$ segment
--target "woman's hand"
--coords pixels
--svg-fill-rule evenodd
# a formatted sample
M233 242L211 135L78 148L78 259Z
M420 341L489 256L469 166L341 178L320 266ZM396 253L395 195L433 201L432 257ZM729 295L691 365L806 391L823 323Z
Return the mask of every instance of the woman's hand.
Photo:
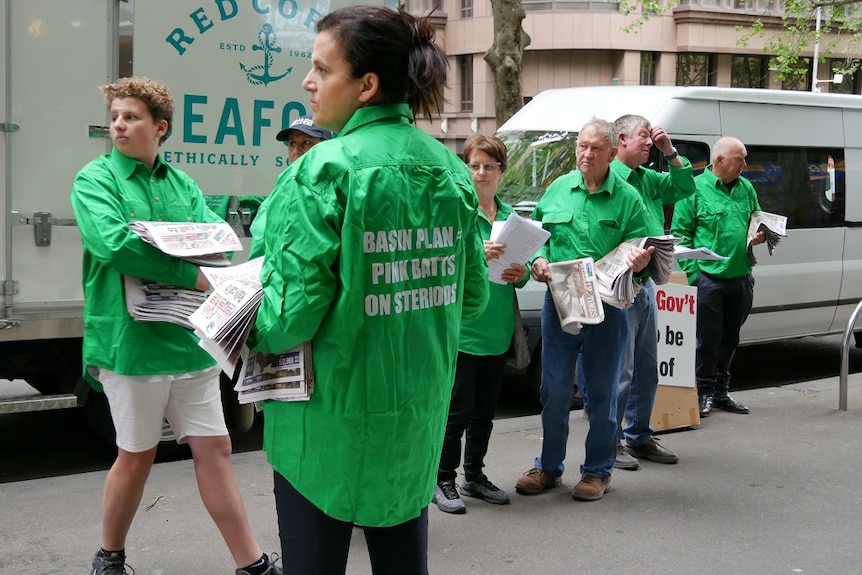
M518 283L526 277L527 273L527 269L524 265L513 263L510 268L503 271L502 275L502 279L508 283Z
M505 243L499 243L491 241L484 241L484 248L485 252L486 260L490 260L499 258L503 253L505 249L506 245Z

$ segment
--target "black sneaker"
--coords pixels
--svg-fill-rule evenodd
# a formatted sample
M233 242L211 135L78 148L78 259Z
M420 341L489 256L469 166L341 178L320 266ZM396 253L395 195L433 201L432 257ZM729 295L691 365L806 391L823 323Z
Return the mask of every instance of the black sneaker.
M467 511L465 505L458 492L454 480L446 480L438 483L435 487L434 493L432 501L436 504L441 511L454 514L463 514Z
M134 569L129 566L130 571L126 571L125 556L123 551L111 552L104 552L100 550L95 555L92 562L92 575L134 575Z
M461 486L461 494L467 496L481 499L492 504L506 504L510 502L508 494L496 486L483 474L472 481L465 481Z
M282 569L274 564L274 561L278 561L277 554L273 554L274 559L264 554L263 557L266 563L266 569L261 575L283 575ZM237 569L234 575L250 575L246 569Z

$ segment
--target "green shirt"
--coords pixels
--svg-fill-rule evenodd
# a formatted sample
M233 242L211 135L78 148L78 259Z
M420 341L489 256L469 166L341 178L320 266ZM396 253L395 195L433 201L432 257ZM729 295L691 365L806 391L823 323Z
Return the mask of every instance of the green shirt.
M391 526L413 519L429 504L435 484L452 387L462 320L480 316L488 299L487 266L477 224L478 202L468 168L457 156L415 126L407 105L373 105L357 110L337 138L317 144L290 167L267 203L262 276L264 294L255 324L256 349L273 352L289 349L306 340L312 341L315 388L309 402L266 401L264 446L270 463L294 488L330 517L367 526Z
M473 320L464 321L460 336L459 351L473 355L486 356L503 354L509 349L515 324L513 306L515 284L499 284L489 281L489 298L487 306L481 316ZM489 240L492 229L492 223L480 209L478 223L483 240ZM497 210L496 221L505 221L514 210L511 206L496 198ZM516 286L521 288L529 280L529 274Z
M711 172L711 166L695 179L697 190L696 194L678 203L675 208L671 231L675 236L683 238L682 245L693 247L705 247L730 259L723 261L712 261L696 259L679 260L680 269L687 274L689 283L693 285L700 271L725 280L748 276L753 271L746 252L748 226L752 212L760 210L755 188L748 179L740 176L731 190Z
M535 209L533 218L541 221L544 228L550 232L550 237L537 256L542 257L553 263L591 256L596 262L622 242L629 239L647 236L648 232L645 209L637 191L610 169L600 190L590 193L584 185L582 174L577 171L559 177L548 187Z
M675 203L694 194L696 189L692 168L690 161L684 157L680 156L684 166L678 167L671 164L669 173L660 172L640 166L635 169L631 168L617 158L611 164L611 170L618 176L633 186L640 194L646 210L645 216L647 221L648 235L653 236L665 235L665 223L664 206Z
M197 266L167 255L142 241L127 225L130 220L222 222L207 206L200 190L190 177L157 157L152 174L145 164L115 151L91 161L77 174L72 187L71 201L83 244L84 337L83 352L84 365L105 368L123 375L160 375L184 373L210 367L216 362L197 345L199 339L190 331L171 322L136 322L128 313L124 297L123 274L194 289L198 274Z

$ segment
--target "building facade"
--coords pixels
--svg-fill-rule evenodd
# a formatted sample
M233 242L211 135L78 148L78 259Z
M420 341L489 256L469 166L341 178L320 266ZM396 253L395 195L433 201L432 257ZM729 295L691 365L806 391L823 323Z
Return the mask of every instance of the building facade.
M763 52L765 40L756 36L744 47L738 43L753 21L760 17L767 35L782 31L781 0L686 0L667 14L652 15L643 25L629 32L623 29L635 19L620 13L619 3L594 0L522 0L527 15L522 24L532 41L524 53L522 70L524 102L546 89L598 85L692 85L811 90L813 46L799 61L807 73L790 82L783 82L768 69L769 55ZM483 56L493 43L493 20L490 0L442 0L442 6L432 11L434 0L408 0L407 9L417 15L431 13L449 57L450 77L443 116L430 121L420 120L420 126L460 154L465 139L474 133L493 134L498 126L495 115L493 75ZM845 76L842 83L828 83L834 70L844 67L851 54L833 54L818 65L816 86L822 91L860 94L859 74Z

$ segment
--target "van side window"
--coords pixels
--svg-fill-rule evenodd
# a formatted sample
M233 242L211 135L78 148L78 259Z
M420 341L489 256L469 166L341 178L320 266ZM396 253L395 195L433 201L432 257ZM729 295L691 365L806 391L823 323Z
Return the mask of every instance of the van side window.
M844 225L845 171L844 153L842 149L792 147L748 146L747 166L742 174L755 185L760 205L766 211L782 214L788 216L788 228L814 228Z

